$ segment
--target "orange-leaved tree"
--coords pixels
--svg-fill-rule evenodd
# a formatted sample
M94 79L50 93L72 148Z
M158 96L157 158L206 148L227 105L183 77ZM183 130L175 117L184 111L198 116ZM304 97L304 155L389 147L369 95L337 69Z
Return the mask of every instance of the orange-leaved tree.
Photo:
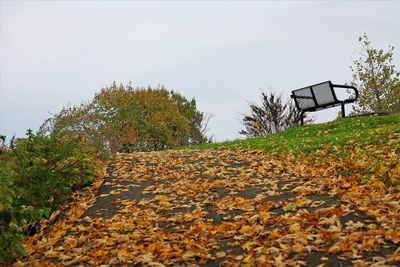
M65 108L42 127L43 130L55 132L67 138L78 138L100 152L123 152L138 151L161 150L181 146L199 144L209 141L205 133L206 124L208 117L196 109L196 103L194 99L190 101L178 93L159 87L154 89L150 88L135 88L130 85L118 85L114 82L110 87L103 88L100 92L96 94L93 100L78 106Z

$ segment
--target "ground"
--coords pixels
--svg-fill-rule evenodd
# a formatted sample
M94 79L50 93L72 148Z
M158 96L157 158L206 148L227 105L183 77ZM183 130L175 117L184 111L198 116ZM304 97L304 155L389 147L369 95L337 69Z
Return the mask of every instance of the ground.
M234 265L254 266L346 266L351 265L400 266L400 194L396 191L374 190L348 178L322 170L316 171L313 166L294 162L275 159L260 151L210 149L123 154L118 154L108 167L106 176L94 182L92 186L74 196L73 200L52 216L41 233L27 240L26 247L30 255L18 261L17 265L144 265L152 266L179 265L229 266Z

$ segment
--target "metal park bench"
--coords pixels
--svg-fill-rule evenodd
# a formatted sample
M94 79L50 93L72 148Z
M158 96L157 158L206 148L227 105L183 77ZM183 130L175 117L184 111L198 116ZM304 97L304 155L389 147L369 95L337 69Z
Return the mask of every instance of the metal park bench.
M304 122L304 112L311 112L337 106L341 106L342 113L342 117L345 117L345 109L344 105L350 103L355 102L358 98L358 90L354 86L340 85L336 84L332 84L330 80L322 83L316 84L292 91L291 98L293 98L295 102L297 109L301 111L301 126ZM355 93L355 97L343 100L338 100L334 88L340 88L353 89Z

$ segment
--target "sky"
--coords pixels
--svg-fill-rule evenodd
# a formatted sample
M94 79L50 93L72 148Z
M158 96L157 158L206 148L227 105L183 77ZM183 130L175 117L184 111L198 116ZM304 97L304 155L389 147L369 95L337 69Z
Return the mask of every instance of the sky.
M242 128L241 119L244 114L249 112L249 102L260 103L261 91L274 90L288 97L291 91L309 85L328 80L338 84L343 84L352 80L350 66L360 47L357 38L366 32L374 47L385 49L390 45L395 46L394 64L400 67L400 1L313 1L309 2L293 1L63 1L0 1L0 134L6 135L9 139L12 135L23 136L28 128L37 130L44 120L59 112L64 106L75 105L93 98L94 94L114 81L126 84L131 81L134 86L163 86L181 93L188 99L195 98L199 110L213 115L208 133L216 141L230 140L242 137L238 133ZM335 119L340 107L312 113L318 123Z

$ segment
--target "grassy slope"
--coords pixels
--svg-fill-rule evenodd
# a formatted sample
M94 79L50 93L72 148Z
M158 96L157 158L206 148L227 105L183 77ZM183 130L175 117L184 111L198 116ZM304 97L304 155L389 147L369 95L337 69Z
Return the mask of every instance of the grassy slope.
M292 128L282 132L264 137L252 138L199 146L198 149L217 148L259 150L263 150L268 154L277 158L286 159L290 158L294 164L301 163L315 166L320 169L331 170L331 174L347 175L363 182L368 182L372 180L378 180L384 186L400 189L400 113L386 116L352 117L338 120L333 122Z
M400 133L400 114L395 114L386 116L356 117L341 119L331 122L320 124L292 128L285 131L264 137L250 138L243 140L238 140L212 144L208 144L196 147L200 149L213 148L244 149L260 149L270 153L287 153L294 154L303 153L308 154L320 149L327 149L330 147L337 146L341 147L356 144L362 145L379 144L384 144L388 142L390 134L396 133ZM397 148L398 153L400 148Z

